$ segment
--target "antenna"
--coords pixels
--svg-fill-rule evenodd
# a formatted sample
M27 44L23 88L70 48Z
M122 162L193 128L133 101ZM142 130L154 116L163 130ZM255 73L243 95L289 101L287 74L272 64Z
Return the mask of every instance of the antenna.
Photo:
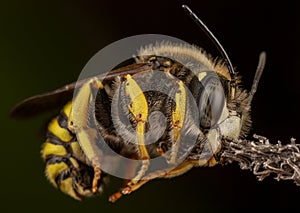
M185 11L193 20L201 29L211 40L217 48L221 54L224 59L226 60L228 69L230 74L231 80L234 81L235 79L235 73L231 62L226 52L220 43L217 39L204 23L198 18L196 14L192 12L192 11L188 6L184 5L182 5L182 6Z
M252 86L251 91L249 93L248 100L248 104L250 105L252 101L254 95L257 89L259 81L263 71L266 61L266 54L265 52L261 52L259 56L259 60L255 75Z

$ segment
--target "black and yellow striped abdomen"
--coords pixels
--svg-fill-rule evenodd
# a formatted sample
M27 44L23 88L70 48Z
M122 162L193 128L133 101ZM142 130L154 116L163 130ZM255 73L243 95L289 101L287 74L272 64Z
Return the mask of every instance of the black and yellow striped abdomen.
M61 110L60 114L51 121L48 127L47 139L43 145L41 153L42 157L46 164L45 172L47 177L52 184L63 192L80 201L84 197L93 195L91 190L94 173L93 168L87 164L85 157L74 134L68 129L68 120L72 105L71 101Z

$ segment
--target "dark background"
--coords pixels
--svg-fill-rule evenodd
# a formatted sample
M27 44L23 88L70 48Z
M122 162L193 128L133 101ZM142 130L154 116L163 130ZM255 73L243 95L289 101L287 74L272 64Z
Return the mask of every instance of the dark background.
M154 212L171 211L216 212L226 209L274 210L278 208L288 209L298 207L300 188L290 181L277 181L269 178L259 183L251 172L242 170L235 164L222 167L206 168L197 168L179 177L168 180L154 180L129 196L125 197L115 204L108 203L107 198L108 194L116 190L118 186L113 181L102 197L91 198L81 202L77 202L53 188L44 177L44 166L39 153L43 138L36 136L47 118L47 114L28 121L16 121L8 118L9 109L19 101L32 95L52 90L75 80L86 62L99 50L114 41L137 34L153 33L170 35L201 46L217 57L218 52L197 26L185 14L181 7L182 2L189 5L211 29L229 54L233 64L241 74L245 88L250 88L256 67L260 51L265 50L268 55L266 67L253 103L253 131L268 137L274 141L280 140L287 142L290 137L300 138L299 128L300 86L299 62L300 54L300 15L296 1L264 1L260 0L246 1L164 1L160 0L142 1L29 1L10 1L0 6L1 39L0 50L1 57L0 64L1 82L0 86L1 102L1 120L0 127L1 137L0 212L128 212Z

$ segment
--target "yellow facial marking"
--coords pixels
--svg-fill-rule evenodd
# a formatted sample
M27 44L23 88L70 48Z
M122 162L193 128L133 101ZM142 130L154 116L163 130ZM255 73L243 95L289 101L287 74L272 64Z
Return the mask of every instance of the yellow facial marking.
M65 155L67 155L67 151L62 145L58 145L47 142L45 142L44 145L42 152L42 158L45 160L48 155L67 156Z
M68 142L73 139L73 137L69 132L67 129L60 127L58 121L56 117L55 120L54 118L50 124L49 124L48 128L49 132L50 132L57 137L62 141L64 142Z
M68 169L68 167L66 163L62 162L59 163L53 164L51 164L46 166L46 173L49 180L53 185L57 187L55 180L57 174L61 173L63 171Z

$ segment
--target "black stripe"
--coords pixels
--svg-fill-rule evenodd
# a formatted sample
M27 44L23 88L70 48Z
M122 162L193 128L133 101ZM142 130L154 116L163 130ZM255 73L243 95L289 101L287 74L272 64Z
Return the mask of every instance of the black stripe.
M69 130L68 125L68 120L69 120L67 115L64 115L66 114L62 111L64 110L61 110L60 114L57 118L58 123L60 127L66 129L69 133L71 135L75 135Z
M60 182L65 179L69 177L70 177L70 170L73 169L73 166L69 159L70 156L64 156L66 157L54 155L48 155L46 158L46 166L51 165L57 164L63 162L67 164L68 169L65 170L57 174L56 173L55 181L58 187L60 186Z
M52 155L48 155L46 159L46 165L52 165L63 162L66 163L68 168L65 170L61 171L61 172L56 174L55 178L55 182L58 187L59 188L60 188L61 182L66 179L70 177L71 177L72 171L74 169L75 169L72 164L70 160L69 159L70 155L64 157L60 156ZM76 185L72 184L72 187L75 192L75 193L79 195L77 190ZM74 181L73 179L72 181Z
M65 147L65 149L68 145L68 144L67 142L63 142L61 139L50 132L48 132L47 135L47 140L45 141L51 142L53 144L57 145L61 145Z
M65 115L64 110L61 110L60 114L57 119L58 119L59 126L65 129L69 130L68 127L68 118L66 114Z
M46 163L46 165L57 164L61 162L62 162L66 163L68 167L73 167L73 166L69 159L71 155L72 154L67 154L67 156L63 156L51 155L51 154L47 156L45 161Z
M73 143L78 143L75 136L74 135L74 139L73 139L69 142L63 142L61 139L54 135L50 132L48 132L47 137L47 138L46 142L51 143L55 145L60 145L64 147L66 149L67 153L72 154L73 154L72 148L71 148L70 144Z
M70 170L65 170L60 173L58 174L57 175L55 178L55 181L57 185L58 186L60 187L61 180L62 181L68 178L69 178L71 173Z

